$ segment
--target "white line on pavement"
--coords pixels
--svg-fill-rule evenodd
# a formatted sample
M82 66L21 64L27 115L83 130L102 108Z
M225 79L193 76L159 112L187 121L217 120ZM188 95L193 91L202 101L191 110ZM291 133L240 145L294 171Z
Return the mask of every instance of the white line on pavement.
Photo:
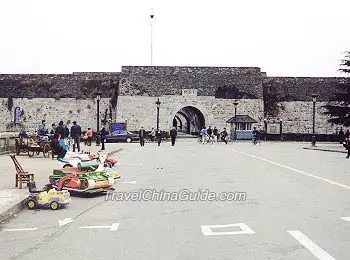
M117 183L124 184L136 184L136 181L122 181L118 182L118 181L115 183L119 184Z
M63 220L58 220L59 226L63 226L70 223L74 221L74 220L71 219L73 218L66 218Z
M243 152L238 151L233 149L229 149L224 147L215 147L220 148L238 153L257 159L273 164L290 170L307 176L324 181L331 184L339 186L346 189L350 190L350 186L343 184L330 180L314 175L297 169L281 164L277 163L267 159L250 154Z
M314 243L307 237L302 233L299 231L286 231L292 236L301 244L307 249L316 257L321 260L337 260L331 256L321 248Z
M81 229L110 229L110 231L117 231L119 226L119 223L112 223L112 225L110 226L86 226L78 227Z
M347 221L349 221L350 223L350 217L343 217L340 219Z
M3 231L11 232L22 231L34 231L39 229L37 228L23 228L19 229L4 229Z
M203 235L207 236L214 235L229 235L248 234L253 234L255 233L249 226L244 223L236 223L238 224L219 225L202 225L201 227ZM213 231L212 228L228 228L231 227L238 227L242 230L237 231L225 232L217 231Z

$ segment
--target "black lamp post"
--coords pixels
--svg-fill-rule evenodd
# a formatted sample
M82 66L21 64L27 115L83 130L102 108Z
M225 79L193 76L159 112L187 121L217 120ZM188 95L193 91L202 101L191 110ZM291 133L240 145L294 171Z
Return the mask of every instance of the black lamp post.
M96 146L99 146L100 144L100 137L98 133L99 133L99 128L100 128L99 124L100 120L100 113L99 108L100 110L99 104L100 106L100 101L102 93L103 92L98 91L96 92L95 93L97 100L97 131L96 142Z
M317 96L317 94L312 94L311 97L312 97L313 107L313 129L312 134L313 132L312 141L312 146L316 146L316 142L315 129L315 107Z
M234 140L238 139L237 138L237 132L236 134L237 125L237 107L238 103L236 99L233 104L234 104L235 114L235 118L234 122L235 121L234 136Z
M157 130L159 130L159 111L161 103L159 100L159 99L158 97L157 102L154 103L157 105Z
M280 140L282 141L283 140L283 136L282 125L283 120L281 118L280 120Z

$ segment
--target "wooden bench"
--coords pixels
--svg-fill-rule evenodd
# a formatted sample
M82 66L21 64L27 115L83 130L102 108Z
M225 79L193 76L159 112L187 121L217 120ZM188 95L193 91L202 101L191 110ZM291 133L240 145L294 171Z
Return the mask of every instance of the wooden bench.
M24 171L23 169L17 160L15 156L16 155L10 155L11 158L15 166L16 171L15 186L16 187L20 187L18 188L22 189L22 184L24 183L28 183L32 181L34 181L34 174Z

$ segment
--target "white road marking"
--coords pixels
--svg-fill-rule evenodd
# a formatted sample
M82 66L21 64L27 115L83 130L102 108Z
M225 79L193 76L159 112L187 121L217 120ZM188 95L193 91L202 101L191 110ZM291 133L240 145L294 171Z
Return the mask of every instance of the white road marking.
M140 163L128 164L121 163L117 163L118 165L131 166L141 166L144 164Z
M19 229L4 229L3 231L11 232L22 231L34 231L39 229L37 228L23 228Z
M349 221L350 223L350 217L343 217L340 219L347 221Z
M313 254L317 259L324 260L337 260L331 256L321 248L314 243L307 237L302 233L301 232L296 230L297 231L286 231L292 236L301 244Z
M121 182L118 181L115 183L119 184L117 183L124 184L136 184L136 181L119 181Z
M238 224L219 225L202 225L201 227L203 234L203 235L207 236L214 235L229 235L248 234L253 234L255 233L249 226L244 223L236 223ZM214 228L227 228L230 227L240 227L241 231L223 232L217 231L215 232L211 229Z
M267 159L250 154L243 152L238 151L233 149L229 149L224 147L218 147L216 148L220 148L238 153L257 159L285 168L298 173L324 181L331 184L336 185L343 188L350 190L350 186L343 184L327 179L299 170L282 164L277 163Z
M86 226L78 227L81 229L110 229L110 231L117 231L119 227L119 223L112 223L112 225L110 226Z
M71 219L73 218L66 218L63 220L58 220L59 226L62 226L70 223L74 221L74 220Z

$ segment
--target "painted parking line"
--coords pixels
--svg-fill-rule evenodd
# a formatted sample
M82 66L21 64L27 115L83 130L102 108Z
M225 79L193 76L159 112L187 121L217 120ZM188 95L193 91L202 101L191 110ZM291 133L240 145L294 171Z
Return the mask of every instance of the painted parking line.
M35 231L39 229L37 228L21 228L17 229L5 229L2 231L11 232L26 231Z
M244 223L235 223L237 224L218 225L202 225L201 228L203 235L207 236L224 235L234 235L249 234L253 234L255 233L249 226ZM211 229L216 228L230 228L233 227L238 227L241 229L238 231L229 231L231 232L225 231L214 231Z
M136 184L136 181L117 181L116 184Z
M110 231L117 231L119 227L119 223L112 223L112 225L110 226L86 226L78 227L81 229L110 229Z
M350 217L343 217L340 219L347 221L349 221L350 223Z
M286 231L292 236L301 244L313 254L317 259L324 260L336 260L335 258L331 256L325 251L314 243L307 237L301 232L297 230L293 231Z
M314 178L343 188L350 190L350 186L343 184L324 178L318 176L310 173L293 168L289 166L285 165L260 157L247 153L239 151L233 149L229 149L224 147L220 147L216 146L218 148L224 149L230 151L231 151L248 156L249 156L256 159L267 162L268 163L273 164L286 169L296 172L300 174Z

